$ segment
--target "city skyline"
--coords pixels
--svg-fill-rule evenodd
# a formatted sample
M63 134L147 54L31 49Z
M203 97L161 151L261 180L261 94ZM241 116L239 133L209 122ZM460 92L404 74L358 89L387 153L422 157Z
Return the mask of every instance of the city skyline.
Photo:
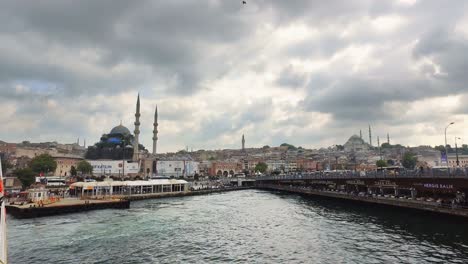
M364 139L368 138L366 131L371 124L373 141L390 133L392 144L415 145L444 145L444 128L451 122L456 122L447 131L447 143L453 145L455 136L463 138L459 145L467 142L466 135L468 109L463 103L468 97L466 82L468 39L468 11L466 2L456 0L448 6L439 1L327 1L297 1L289 2L250 1L246 6L234 1L139 2L131 3L125 1L74 3L40 3L2 2L0 34L2 41L0 52L0 101L2 105L0 141L15 142L26 140L34 142L44 141L75 142L78 137L92 144L120 122L133 131L136 94L141 96L140 141L149 151L152 147L154 107L158 104L158 152L172 152L189 147L195 149L240 148L242 133L246 139L246 148L287 143L308 148L320 148L345 143L348 138L362 130Z

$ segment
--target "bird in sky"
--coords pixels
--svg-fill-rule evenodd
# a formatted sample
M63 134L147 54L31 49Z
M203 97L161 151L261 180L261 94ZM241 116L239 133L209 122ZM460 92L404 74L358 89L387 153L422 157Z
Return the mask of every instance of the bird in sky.
M242 1L242 4L246 4L246 1Z

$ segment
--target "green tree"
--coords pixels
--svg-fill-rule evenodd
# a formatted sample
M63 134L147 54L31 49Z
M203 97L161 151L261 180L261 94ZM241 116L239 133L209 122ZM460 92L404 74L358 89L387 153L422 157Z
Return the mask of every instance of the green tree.
M442 145L438 145L440 146L435 146L434 149L437 150L441 151L445 151L445 147Z
M262 173L266 172L266 171L268 167L268 165L267 164L263 162L259 162L255 167L255 171L258 171Z
M402 160L402 164L405 168L410 169L414 169L418 161L417 157L412 153L410 152L406 152L404 155Z
M77 170L81 172L83 174L91 174L93 170L93 168L91 164L85 160L81 160L77 165Z
M77 168L76 170L75 166L71 166L70 172L71 176L76 177L77 175Z
M378 160L376 163L377 167L387 167L387 162L384 160Z
M12 173L21 181L23 188L27 188L28 187L35 182L35 176L36 174L30 168L27 168L23 169L17 169Z
M42 154L35 157L31 160L31 167L32 171L36 173L36 174L53 172L55 171L57 167L57 163L53 158L53 157L48 154Z
M279 146L284 147L284 146L288 147L288 150L296 150L297 148L293 145L286 143L284 143Z
M394 147L390 144L386 142L384 143L383 144L382 142L381 147L385 149L387 148L391 148Z

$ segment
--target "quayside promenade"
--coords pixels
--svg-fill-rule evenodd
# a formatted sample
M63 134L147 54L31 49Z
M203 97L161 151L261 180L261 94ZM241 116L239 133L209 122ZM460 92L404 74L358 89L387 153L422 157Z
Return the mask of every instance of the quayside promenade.
M266 176L257 178L256 187L262 189L285 191L302 194L340 199L414 209L458 216L468 217L468 206L466 196L468 192L468 175L466 170L440 171L428 170L424 172L418 171L400 171L396 173L380 172L361 173L345 172L318 172L306 174L296 174L277 176Z

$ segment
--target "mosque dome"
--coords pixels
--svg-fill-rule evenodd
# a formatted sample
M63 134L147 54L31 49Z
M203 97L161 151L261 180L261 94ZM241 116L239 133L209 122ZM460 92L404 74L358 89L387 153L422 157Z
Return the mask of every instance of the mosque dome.
M112 129L109 134L116 134L127 135L131 134L129 129L124 126L121 124L117 126Z
M365 143L361 137L357 135L353 135L349 138L348 142L353 143L365 144Z
M346 151L351 151L358 150L356 151L368 150L369 148L369 146L360 136L356 135L352 135L344 145L345 152Z

